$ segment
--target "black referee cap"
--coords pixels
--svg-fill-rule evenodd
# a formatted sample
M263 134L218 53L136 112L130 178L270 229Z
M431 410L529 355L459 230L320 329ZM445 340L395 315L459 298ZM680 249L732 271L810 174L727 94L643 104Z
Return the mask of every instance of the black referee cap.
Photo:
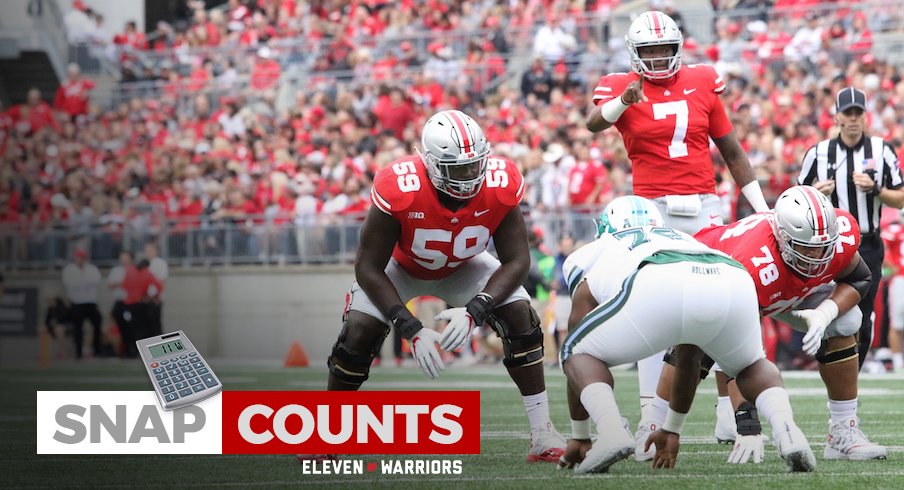
M865 111L866 109L866 97L864 92L852 87L846 87L837 93L836 98L836 106L837 112L843 112L850 108L857 107Z

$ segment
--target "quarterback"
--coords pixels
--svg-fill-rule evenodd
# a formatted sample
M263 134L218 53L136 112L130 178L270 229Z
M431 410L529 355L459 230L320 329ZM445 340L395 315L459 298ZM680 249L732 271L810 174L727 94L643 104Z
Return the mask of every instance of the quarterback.
M614 73L602 76L598 82L587 110L586 127L595 133L613 126L619 131L632 164L633 194L653 200L668 226L692 235L704 227L723 224L721 199L715 194L715 175L710 149L710 137L719 150L733 178L755 211L764 211L768 209L747 157L740 144L720 98L727 86L711 65L699 64L682 66L683 36L673 19L658 10L641 13L631 24L625 38L632 65L631 73ZM645 419L654 394L662 365L662 355L656 354L638 363L641 409ZM637 460L649 460L653 453L641 451L646 437L656 427L642 419L637 432ZM726 409L731 409L726 396L722 401Z

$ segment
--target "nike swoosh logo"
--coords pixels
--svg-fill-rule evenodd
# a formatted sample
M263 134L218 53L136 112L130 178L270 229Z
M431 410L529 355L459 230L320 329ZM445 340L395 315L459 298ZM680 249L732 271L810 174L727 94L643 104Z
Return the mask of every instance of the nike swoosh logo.
M688 95L696 91L696 88L692 89L684 89L683 91L684 95Z
M712 214L710 214L709 217L711 219L717 219L721 217L720 215Z
M474 213L474 217L479 217L489 212L491 210L487 209L486 210L480 211L475 211Z

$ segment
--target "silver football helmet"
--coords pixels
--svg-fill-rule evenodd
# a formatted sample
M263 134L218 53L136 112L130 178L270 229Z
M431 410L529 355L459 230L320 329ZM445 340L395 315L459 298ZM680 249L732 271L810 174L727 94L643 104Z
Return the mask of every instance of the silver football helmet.
M648 11L639 15L631 24L625 37L626 45L630 55L633 71L648 79L668 79L677 73L681 66L681 59L683 43L683 36L674 20L664 13L657 11ZM658 45L674 45L673 55L662 58L641 58L638 52L638 48ZM654 70L654 61L668 60L668 65L666 69Z
M795 186L782 193L775 204L774 213L774 231L782 258L789 267L804 277L817 277L825 273L834 257L836 244L839 234L835 209L827 197L812 186Z
M474 197L480 190L485 178L487 162L491 147L479 125L469 116L458 110L445 110L435 114L426 123L422 132L420 155L425 163L428 175L436 189L456 199L465 200Z
M596 239L607 233L613 233L627 229L646 226L664 226L664 220L660 212L653 202L645 198L631 195L619 197L611 201L602 212L597 223Z

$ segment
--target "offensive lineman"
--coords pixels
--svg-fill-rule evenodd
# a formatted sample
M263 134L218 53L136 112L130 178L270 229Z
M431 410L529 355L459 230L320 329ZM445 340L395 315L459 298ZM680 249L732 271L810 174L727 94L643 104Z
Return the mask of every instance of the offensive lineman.
M488 321L503 341L505 366L522 395L531 428L531 444L527 458L528 462L556 462L563 453L565 442L550 420L543 371L543 340L538 314L530 307L528 294L522 286L530 264L526 226L518 206L525 188L522 177L513 161L490 155L490 145L478 124L469 116L457 110L446 110L433 115L423 127L420 152L399 159L376 174L371 194L373 205L363 224L355 269L356 279L349 293L341 331L329 359L328 390L357 390L367 378L373 358L392 327L411 342L413 355L424 372L434 379L444 367L436 343L448 352L464 345L473 329ZM409 299L422 295L435 296L454 306L436 317L449 322L442 335L424 327L404 306ZM485 250L493 237L499 260Z

